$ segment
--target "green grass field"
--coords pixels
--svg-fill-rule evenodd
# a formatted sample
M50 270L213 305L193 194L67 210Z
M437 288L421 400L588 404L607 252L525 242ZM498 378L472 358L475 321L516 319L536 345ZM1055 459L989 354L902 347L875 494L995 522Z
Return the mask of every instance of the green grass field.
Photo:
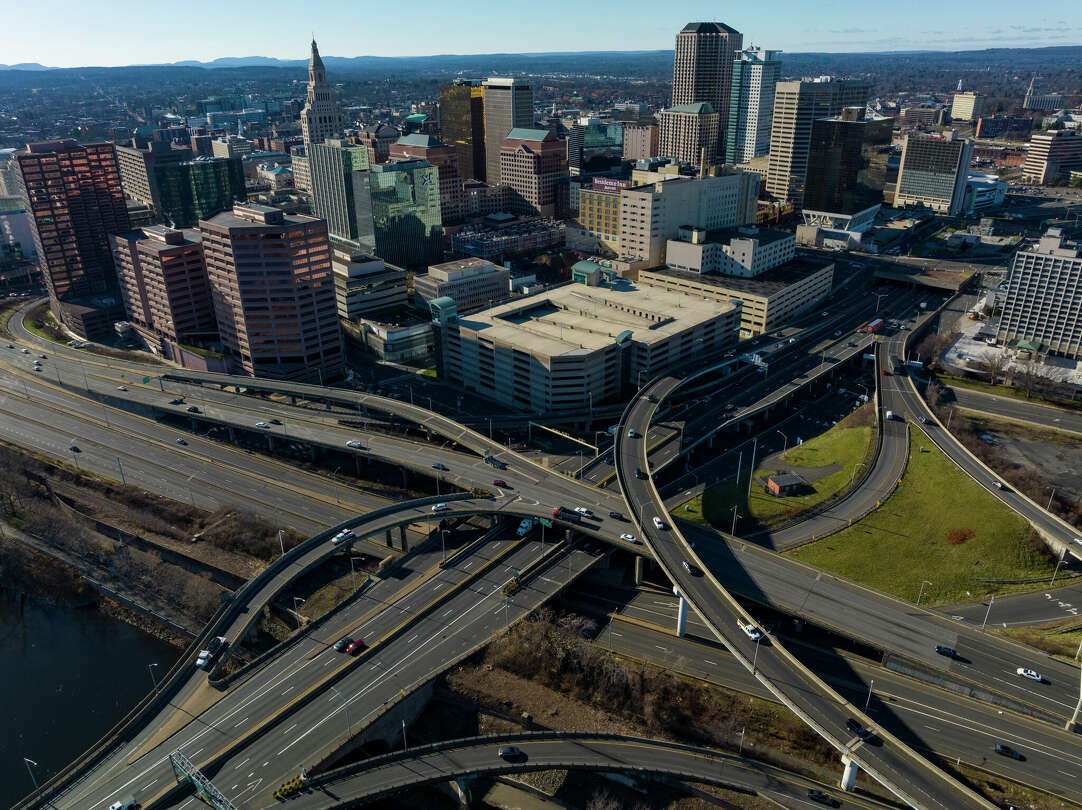
M759 483L753 483L748 496L746 468L742 474L740 485L731 479L717 484L674 510L673 515L728 531L732 528L732 508L735 503L741 516L749 516L761 524L785 520L787 512L810 508L826 500L848 487L856 465L864 459L873 434L871 428L866 426L849 427L844 422L782 455L785 462L800 467L815 468L838 464L841 468L811 483L814 492L801 496L777 498L767 493ZM768 465L756 469L756 478L765 478L774 468Z
M979 598L987 594L1029 590L1042 585L994 585L976 581L982 579L1020 579L1051 575L1054 564L1028 544L1029 525L966 475L918 431L913 431L910 443L910 460L901 483L883 505L852 527L788 553L799 560L909 600L916 600L923 579L933 583L925 588L925 603L940 603ZM948 531L973 532L973 536L956 545L947 540Z

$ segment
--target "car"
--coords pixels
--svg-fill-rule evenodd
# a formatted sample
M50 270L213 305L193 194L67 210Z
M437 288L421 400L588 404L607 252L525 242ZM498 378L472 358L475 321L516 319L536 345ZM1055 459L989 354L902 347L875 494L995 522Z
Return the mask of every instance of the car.
M440 512L449 510L449 507L447 503L437 503L431 507L431 512Z
M533 520L526 518L521 521L516 532L518 537L522 537L531 531L534 525Z
M349 644L346 649L347 654L352 655L358 654L366 648L366 643L360 639L356 639Z
M809 789L806 797L810 800L829 807L836 808L842 807L840 801L817 789Z
M761 631L753 624L742 618L738 618L737 623L746 636L747 636L752 640L758 641L762 635Z
M662 530L666 529L666 525L664 521L662 521L660 517L654 515L653 520L653 524L657 530Z
M1023 667L1018 667L1016 670L1016 674L1022 677L1039 682L1043 682L1043 676L1039 673L1031 669Z
M997 480L992 482L993 486L999 490L1003 490L1004 489L1004 485L999 481Z
M918 415L918 419L921 424L928 424L928 420L926 416L922 415Z
M848 347L856 347L858 344L854 341L849 341L847 344Z
M610 511L608 514L609 518L617 520L625 520L624 516L620 512L616 511Z
M507 482L502 479L494 479L492 483L494 485L492 486L507 488L508 486Z
M525 754L518 747L511 745L504 746L500 746L498 750L498 757L507 760L516 760L525 758Z
M39 357L42 359L48 359L46 354L39 354Z
M657 403L659 401L657 396L653 394L648 394L646 398L649 402L653 403Z
M175 405L179 405L184 403L183 397L177 397L170 400L168 404Z
M846 728L851 732L863 740L868 741L873 735L870 731L866 729L854 718L848 718L846 722Z
M41 362L38 360L34 360L32 364L34 368L38 368L41 366Z
M69 447L69 451L73 453L81 453L82 451L77 445L73 444Z
M185 410L189 413L198 414L203 413L199 407L192 405Z
M834 337L840 337L842 333L841 332L840 330L836 330L834 333Z
M700 573L698 568L686 560L682 560L682 565L686 572L690 575L694 576L698 576Z
M936 645L935 648L936 653L949 658L956 658L957 654L956 650L950 647L943 645Z
M226 637L222 636L217 636L210 639L207 644L207 649L212 655L216 655L223 647L227 641Z
M126 392L129 390L127 386L121 385L116 387L116 390L124 392Z
M628 543L636 544L639 542L634 535L628 533L620 534L620 539Z
M269 429L270 425L266 422L259 422L255 423L255 427L262 429Z
M40 365L36 365L32 367L35 372L42 372L42 368Z
M269 420L270 424L275 425L282 425L282 423L279 419L275 418L273 418Z
M110 805L108 810L138 810L139 806L131 796L126 796Z
M347 447L355 449L362 449L363 445L361 441L355 440L349 440L345 443Z
M593 517L592 511L585 507L579 506L575 507L573 511L585 517Z
M354 532L350 529L347 528L340 531L332 538L332 545L339 545L352 539L355 537Z
M188 441L181 437L177 437L175 441L177 445L184 446L188 445Z
M449 471L448 467L441 463L438 463L431 465L431 468L436 470L443 471Z
M15 348L13 344L9 343L8 342L7 347L9 349L11 349Z
M24 354L30 354L30 353L29 349L25 348L24 348L20 351Z
M354 640L350 637L347 636L342 638L333 645L334 651L340 653L345 652Z
M636 466L635 473L635 477L640 480L646 480L648 477L644 471L640 468Z
M634 428L630 428L627 434L628 438L634 439L639 437L640 435Z
M1005 744L999 743L995 743L993 746L995 753L1020 761L1025 761L1025 757L1020 752Z

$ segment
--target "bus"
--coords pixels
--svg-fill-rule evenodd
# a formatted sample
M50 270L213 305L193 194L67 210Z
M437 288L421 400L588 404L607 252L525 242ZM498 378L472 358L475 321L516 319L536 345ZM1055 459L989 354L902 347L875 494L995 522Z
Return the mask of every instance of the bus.
M862 331L870 333L875 332L883 325L884 321L882 318L876 318L862 327Z

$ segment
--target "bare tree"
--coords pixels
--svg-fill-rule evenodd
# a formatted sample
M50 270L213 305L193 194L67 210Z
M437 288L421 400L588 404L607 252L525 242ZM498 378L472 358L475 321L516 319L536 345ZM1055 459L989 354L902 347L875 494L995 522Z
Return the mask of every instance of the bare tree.
M1053 380L1050 370L1034 356L1031 356L1017 368L1014 378L1018 385L1025 391L1027 400L1034 393L1042 394Z
M1005 382L1006 372L1010 364L1010 359L1005 352L1001 352L985 351L977 363L978 368L989 375L989 380L992 385L997 385Z

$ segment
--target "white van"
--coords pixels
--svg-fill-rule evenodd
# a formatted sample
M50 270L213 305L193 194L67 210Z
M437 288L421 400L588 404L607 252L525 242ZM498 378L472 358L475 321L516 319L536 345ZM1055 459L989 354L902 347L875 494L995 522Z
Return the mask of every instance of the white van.
M137 810L138 806L133 797L129 795L122 798L109 806L108 810Z

